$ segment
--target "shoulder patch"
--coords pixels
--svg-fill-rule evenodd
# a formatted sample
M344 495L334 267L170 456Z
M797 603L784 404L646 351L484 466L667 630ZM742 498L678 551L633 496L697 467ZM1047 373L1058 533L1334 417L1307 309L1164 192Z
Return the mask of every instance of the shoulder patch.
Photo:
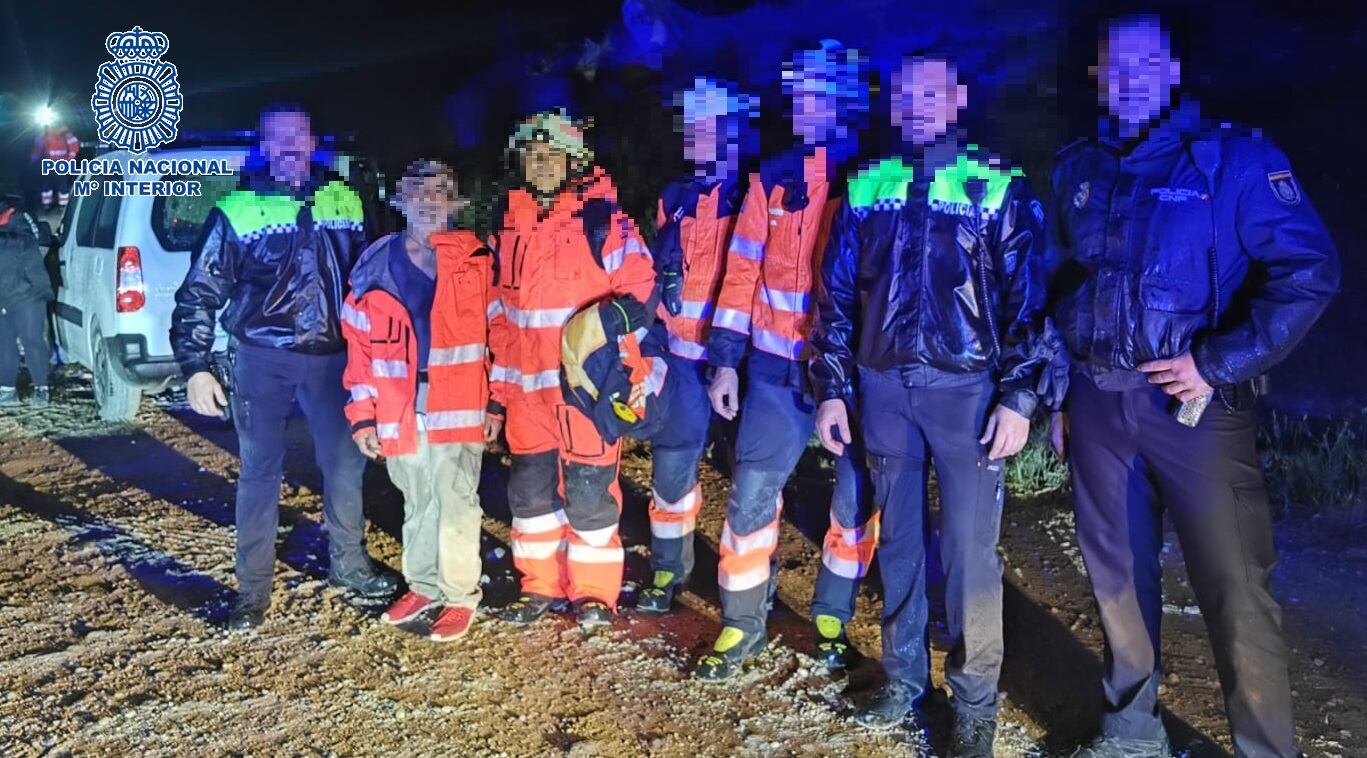
M907 188L913 177L912 168L904 164L901 159L895 157L882 160L868 166L848 182L847 192L849 205L857 211L882 210L893 210L904 205L907 197Z
M1273 193L1279 201L1288 206L1298 205L1301 201L1301 192L1290 170L1268 172L1267 177Z

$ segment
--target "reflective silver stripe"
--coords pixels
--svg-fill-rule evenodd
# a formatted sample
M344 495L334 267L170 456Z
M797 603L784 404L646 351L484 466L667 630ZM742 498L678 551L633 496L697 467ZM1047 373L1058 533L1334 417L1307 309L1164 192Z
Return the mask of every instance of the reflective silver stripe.
M753 335L752 342L756 348L769 353L785 357L791 360L797 360L800 356L805 343L803 340L792 340L769 330L757 329Z
M539 309L525 310L505 305L505 311L510 322L521 328L558 328L574 314L576 308Z
M765 243L763 241L753 240L738 234L733 234L730 246L730 251L748 259L759 261L763 259Z
M377 436L381 439L397 439L399 436L399 423L396 422L392 423L383 423L377 424Z
M777 310L796 313L807 313L810 305L810 292L795 292L772 289L764 285L761 289L761 299Z
M408 366L406 362L407 361L372 359L372 373L375 377L382 378L404 378L408 377Z
M490 319L497 315L503 314L505 311L501 298L492 301L488 306L486 310L486 317Z
M617 532L618 528L616 524L601 528L590 530L580 530L576 529L575 532L581 540L591 546L598 547L606 547Z
M456 429L479 428L484 424L485 412L481 410L472 411L465 410L463 411L448 411L430 412L426 414L426 428L432 430L447 430Z
M680 357L692 360L701 360L707 357L707 349L704 345L684 339L670 333L668 336L668 347L670 352Z
M553 541L531 541L511 540L513 557L534 560L551 558L558 552L565 549L566 544L565 540Z
M769 564L765 562L754 569L738 574L733 574L723 571L718 572L719 585L721 589L734 592L744 591L761 585L768 581L770 572Z
M824 552L822 560L823 564L836 575L844 578L855 579L863 577L867 572L868 566L858 561L852 561L835 555L829 552Z
M353 385L350 391L351 401L356 402L378 397L378 389L372 385L364 384Z
M512 529L522 534L535 534L553 531L569 523L562 509L549 513L533 517L513 517L511 525Z
M655 357L651 359L652 363L652 367L650 372L643 382L643 389L645 393L657 396L663 387L668 370L667 362L661 357Z
M482 342L445 348L430 348L428 355L428 367L465 364L483 361L486 354L485 346Z
M751 325L751 314L747 311L742 311L726 308L717 309L713 322L714 327L726 329L744 334L749 334Z
M344 303L341 312L341 320L359 331L368 333L371 327L368 315L364 312L354 307L349 303Z
M650 529L652 536L663 539L680 539L692 534L696 528L696 519L689 518L678 522L650 522Z
M731 531L729 524L724 526L720 544L730 549L733 554L742 555L750 552L776 546L778 541L779 531L779 525L775 522L749 535L740 536Z
M622 266L625 260L625 256L629 254L643 254L649 257L649 251L638 239L630 238L623 246L603 255L603 268L607 273L612 274Z
M622 547L598 547L573 543L569 543L567 551L567 557L570 562L581 563L609 564L620 563L624 560L624 551Z
M673 503L666 501L657 494L652 492L654 505L657 510L670 513L685 515L697 507L700 497L699 490L695 488L677 502Z
M524 392L531 392L560 387L560 373L558 369L552 369L529 375L522 375L520 383Z
M714 312L715 305L712 301L701 301L683 300L680 316L695 319L704 319L709 317Z
M490 378L492 382L508 383L520 385L523 391L528 393L560 386L559 369L551 369L529 375L525 375L516 368L499 366L495 365L492 370Z

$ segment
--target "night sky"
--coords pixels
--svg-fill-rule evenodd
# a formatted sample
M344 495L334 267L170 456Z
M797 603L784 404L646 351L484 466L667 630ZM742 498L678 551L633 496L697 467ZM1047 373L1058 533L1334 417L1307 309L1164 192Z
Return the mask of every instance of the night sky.
M1089 133L1096 110L1086 75L1099 19L1120 10L1156 9L1176 22L1184 76L1208 115L1262 127L1290 157L1305 191L1328 222L1345 262L1344 292L1304 346L1274 378L1294 405L1367 405L1367 354L1358 325L1367 321L1367 267L1359 250L1367 225L1363 136L1367 115L1367 30L1360 3L1351 1L1098 3L1081 0L958 1L940 4L900 0L749 2L730 0L651 0L668 38L661 67L634 57L619 3L456 2L439 4L328 2L0 2L0 189L17 188L33 136L31 113L45 99L53 103L83 140L94 136L88 103L107 34L137 25L166 34L186 99L180 130L252 129L259 106L281 99L302 101L324 133L352 132L390 174L415 157L446 158L469 175L496 176L503 141L514 118L533 107L562 101L596 118L598 148L634 210L643 207L677 168L679 146L662 103L667 90L698 72L733 78L762 97L765 153L780 150L785 132L777 83L778 65L794 47L832 36L873 55L876 66L907 50L933 46L958 57L970 77L970 125L976 138L1023 165L1042 189L1054 149ZM614 43L590 82L578 69L588 41Z

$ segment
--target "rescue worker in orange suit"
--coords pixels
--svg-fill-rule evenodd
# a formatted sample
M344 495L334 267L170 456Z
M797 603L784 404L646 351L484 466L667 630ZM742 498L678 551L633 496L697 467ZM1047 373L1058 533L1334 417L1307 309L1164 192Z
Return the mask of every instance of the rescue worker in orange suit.
M503 620L526 624L571 603L578 622L585 628L610 623L621 587L624 555L618 530L622 499L618 478L620 443L606 443L588 416L564 402L560 380L562 326L571 315L596 302L625 334L648 326L644 305L655 287L652 256L629 218L617 206L615 188L586 145L583 128L561 111L536 113L517 126L508 143L510 161L520 174L521 185L508 192L497 212L498 298L490 345L494 361L490 376L494 405L507 408L506 439L512 458L508 498L513 518L511 536L514 563L522 575L521 596L498 613ZM638 301L635 309L613 305L628 295Z
M728 680L767 643L766 618L776 585L774 557L779 535L783 488L812 435L815 409L807 374L808 340L814 313L812 293L831 222L841 204L837 167L853 156L855 130L850 117L867 108L859 54L827 39L819 49L800 51L784 73L784 87L792 102L793 129L801 147L762 166L759 175L752 177L729 247L725 275L709 339L709 361L716 371L708 393L715 411L728 420L740 413L735 473L721 540L719 575L723 627L712 651L701 659L694 674L701 680ZM852 449L837 458L831 517L812 609L818 654L832 671L849 666L853 653L843 628L852 616L858 581L866 572L877 542L877 520L872 516L871 489L860 452ZM738 366L747 352L748 386L740 409Z
M408 221L406 230L380 238L364 252L350 275L351 291L340 315L349 351L344 383L351 396L345 410L358 448L367 458L384 461L392 481L404 495L402 568L409 589L380 618L395 625L413 621L434 605L441 609L430 627L429 638L440 643L457 639L468 631L481 598L481 508L478 489L485 440L496 438L503 420L485 415L488 398L488 310L494 299L492 252L470 230L451 230L451 219L466 202L457 193L457 179L451 168L434 161L417 161L402 176L392 202Z
M31 163L39 164L42 159L56 160L77 158L81 147L79 139L64 125L52 124L44 127L42 133L34 141L30 156ZM70 199L70 177L54 173L40 176L40 205L43 210L49 211L55 208L65 209Z
M690 88L675 95L674 103L681 120L685 158L694 164L694 175L673 181L664 189L658 203L654 252L662 296L655 328L666 351L668 370L660 405L666 424L652 436L652 497L650 508L652 583L641 592L635 607L642 612L668 613L678 590L685 584L694 564L694 529L703 500L697 472L707 441L713 413L707 393L707 338L723 274L727 247L746 184L739 176L741 133L747 118L756 115L758 100L732 91L707 78L698 77Z

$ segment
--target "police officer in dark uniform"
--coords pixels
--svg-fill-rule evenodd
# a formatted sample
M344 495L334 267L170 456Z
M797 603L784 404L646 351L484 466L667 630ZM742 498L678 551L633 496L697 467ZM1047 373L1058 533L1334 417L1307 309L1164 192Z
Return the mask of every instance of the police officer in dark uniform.
M1052 314L1066 341L1073 364L1069 394L1052 430L1056 449L1071 453L1078 539L1099 608L1106 644L1103 733L1078 756L1138 758L1170 754L1159 714L1162 512L1171 513L1212 643L1236 752L1240 757L1296 755L1287 659L1280 610L1268 584L1275 557L1268 498L1256 450L1252 406L1257 380L1291 351L1318 318L1339 285L1339 264L1334 246L1279 150L1254 133L1202 126L1194 101L1174 102L1181 69L1158 18L1143 16L1113 20L1101 42L1096 78L1109 113L1098 138L1073 145L1061 153L1054 173L1050 255Z

